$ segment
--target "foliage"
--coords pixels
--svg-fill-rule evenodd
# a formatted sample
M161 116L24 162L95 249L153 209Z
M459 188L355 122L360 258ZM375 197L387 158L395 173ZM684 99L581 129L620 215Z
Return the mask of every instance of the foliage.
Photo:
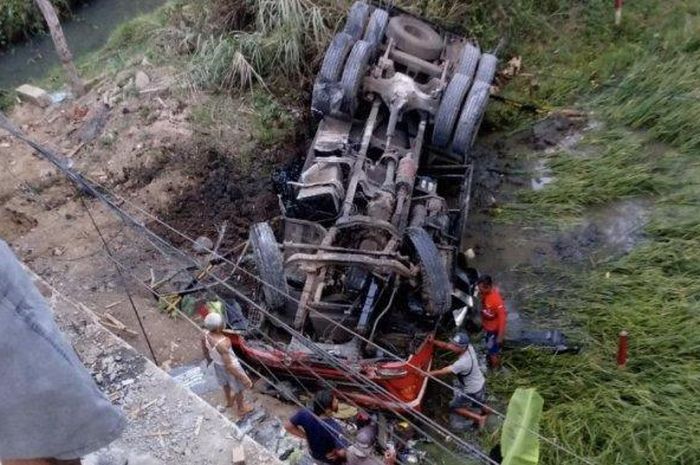
M0 3L0 49L1 49L13 42L45 30L45 23L42 15L33 0L3 0ZM70 7L80 2L77 0L54 0L53 3L59 14L63 16L70 14Z
M243 30L229 31L202 37L191 61L191 75L196 86L223 91L250 88L254 81L272 83L295 76L300 77L302 73L310 74L309 63L314 63L328 40L330 33L326 13L330 10L311 0L255 0L247 3L246 15L252 20Z

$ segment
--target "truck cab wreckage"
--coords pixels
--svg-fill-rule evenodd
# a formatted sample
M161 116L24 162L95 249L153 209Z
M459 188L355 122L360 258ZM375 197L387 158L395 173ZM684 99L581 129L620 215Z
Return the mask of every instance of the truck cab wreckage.
M433 336L440 322L454 312L463 316L473 305L473 274L464 268L460 244L468 212L473 168L468 156L485 110L497 62L495 55L481 52L477 45L398 10L383 10L357 1L350 10L344 29L330 42L314 86L311 110L320 120L298 180L289 183L292 193L285 202L280 244L268 222L253 225L249 239L266 313L250 308L247 330L230 336L237 352L252 364L310 381L319 376L343 389L344 396L367 408L394 411L420 409L433 357ZM373 387L361 389L355 376L371 379ZM404 361L388 356L397 353Z

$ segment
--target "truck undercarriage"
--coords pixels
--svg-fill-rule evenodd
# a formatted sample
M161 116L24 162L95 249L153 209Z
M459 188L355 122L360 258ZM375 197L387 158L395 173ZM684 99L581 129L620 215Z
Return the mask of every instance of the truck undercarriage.
M433 355L432 339L439 323L451 312L465 313L472 304L473 276L464 267L460 241L468 213L472 168L468 155L483 115L496 68L496 56L481 52L475 44L399 11L378 9L358 1L351 9L344 28L330 43L314 86L311 109L320 121L298 179L290 183L291 195L284 199L283 226L276 237L271 225L262 222L251 227L249 239L266 311L248 311L248 333L231 335L235 347L249 362L311 380L319 376L339 386L361 406L390 410L419 409L428 379L421 372L430 368ZM373 381L373 388L358 389L357 376Z

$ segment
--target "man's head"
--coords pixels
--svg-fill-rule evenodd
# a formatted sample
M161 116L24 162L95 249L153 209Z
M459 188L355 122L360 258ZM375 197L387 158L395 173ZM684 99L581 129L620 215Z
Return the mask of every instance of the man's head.
M470 338L466 332L457 332L451 340L451 343L463 350L463 351L468 349L470 342Z
M323 390L316 393L313 399L313 404L312 406L314 415L328 415L338 410L338 401L334 394L333 394L331 390Z
M493 278L489 275L482 275L478 278L477 283L479 290L482 294L487 293L491 291L493 287Z
M205 318L204 325L208 330L213 331L217 331L223 329L224 325L222 315L214 312L210 312Z

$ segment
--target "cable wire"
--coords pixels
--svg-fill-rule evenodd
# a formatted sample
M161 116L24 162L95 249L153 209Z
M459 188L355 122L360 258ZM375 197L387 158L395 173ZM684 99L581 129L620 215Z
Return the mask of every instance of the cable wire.
M123 210L105 195L96 188L96 186L103 190L112 196L126 203L188 241L195 243L194 239L179 231L152 214L119 195L113 193L107 188L76 171L59 158L55 153L23 135L21 131L14 127L0 111L0 125L14 136L31 146L45 158L52 163L70 179L89 193L98 198L111 208L126 222L139 228L155 241L154 245L167 256L156 244L169 248L177 252L182 259L194 261L179 249L173 246ZM505 418L504 414L469 396L416 366L408 364L400 357L370 341L347 327L342 327L345 331L384 351L389 356L404 363L417 371L451 390L467 397L476 404L488 409L498 416ZM565 447L533 430L528 428L529 432L551 445L567 453L588 464L593 464L590 460L579 455ZM262 284L272 288L294 301L300 303L297 299L263 280L258 276L238 266L241 271ZM233 292L251 305L256 306L253 301L236 289L222 283ZM204 248L215 257L235 266L234 263L212 250ZM336 325L338 323L321 313L309 307L310 311ZM452 436L461 442L456 436L448 432Z

